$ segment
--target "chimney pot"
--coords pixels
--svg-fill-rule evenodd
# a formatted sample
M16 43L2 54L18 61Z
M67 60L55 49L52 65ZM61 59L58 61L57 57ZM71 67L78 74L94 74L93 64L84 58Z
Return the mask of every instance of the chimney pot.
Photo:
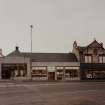
M16 51L19 51L19 47L17 45L16 47Z

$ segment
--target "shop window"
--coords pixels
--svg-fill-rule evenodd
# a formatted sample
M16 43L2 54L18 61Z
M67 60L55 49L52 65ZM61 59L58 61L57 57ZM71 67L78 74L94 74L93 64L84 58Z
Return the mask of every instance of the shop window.
M57 80L62 80L64 76L64 67L56 67L57 71Z
M89 70L85 72L86 78L89 79L104 79L105 77L105 71L95 70L96 71L90 70Z
M71 70L65 70L65 77L67 78L71 78L78 77L78 71L77 70L73 70L69 69Z
M33 67L32 70L32 77L47 77L47 71L46 67Z

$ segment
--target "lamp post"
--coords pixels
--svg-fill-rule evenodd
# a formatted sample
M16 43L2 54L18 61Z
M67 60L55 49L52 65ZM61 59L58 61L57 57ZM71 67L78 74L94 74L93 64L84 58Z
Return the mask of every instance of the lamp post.
M30 36L31 44L31 54L32 52L32 30L33 32L32 28L33 30L33 25L30 25L30 30L31 28L30 32ZM30 71L31 75L30 73L31 77L31 81L32 79L32 62L30 57L30 67L31 73Z
M32 33L33 25L30 25L30 30L31 28L30 35L31 39L30 37L31 40L31 54L32 52Z

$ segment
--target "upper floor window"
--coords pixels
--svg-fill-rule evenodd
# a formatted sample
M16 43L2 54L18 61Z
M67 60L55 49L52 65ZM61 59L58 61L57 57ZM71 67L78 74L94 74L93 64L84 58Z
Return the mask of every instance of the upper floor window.
M103 56L99 56L99 63L103 63Z
M94 55L97 55L98 51L99 50L95 49L93 51Z
M105 56L103 56L103 63L105 63Z
M105 56L101 55L99 57L99 63L105 63Z
M85 63L91 63L92 61L92 56L90 55L85 55Z

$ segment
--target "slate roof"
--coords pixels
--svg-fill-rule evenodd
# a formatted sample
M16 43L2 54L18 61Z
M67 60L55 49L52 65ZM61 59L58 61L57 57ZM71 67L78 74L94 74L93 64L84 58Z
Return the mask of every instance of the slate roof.
M22 53L23 55L31 58L33 60L31 61L40 62L76 62L77 60L76 56L74 55L76 54L70 53Z
M80 52L84 51L87 47L79 46L78 47L78 48Z
M74 55L76 54L70 53L31 53L21 52L16 50L11 53L6 56L9 57L27 57L31 58L32 61L37 62L76 62L77 60L76 56Z
M94 41L89 44L90 45L84 46L79 46L77 47L80 52L84 51L85 49L90 48L92 47L93 49L93 46L91 46L95 44L95 48L96 47L104 49L102 43L97 42L99 41L94 40Z

